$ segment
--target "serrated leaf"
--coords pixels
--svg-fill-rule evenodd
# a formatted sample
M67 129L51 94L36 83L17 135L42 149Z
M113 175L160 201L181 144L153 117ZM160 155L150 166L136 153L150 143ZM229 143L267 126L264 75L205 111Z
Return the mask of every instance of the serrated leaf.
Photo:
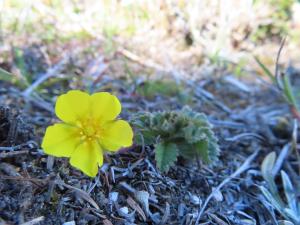
M144 132L138 132L136 136L135 134L135 142L140 145L150 145L154 144L157 137L156 137L152 134L154 133L150 131L146 131Z
M173 143L163 143L163 142L155 145L155 157L157 165L157 166L161 171L166 172L169 170L170 166L174 165L175 161L176 162L178 154L178 147Z
M210 162L214 162L218 160L218 158L220 151L219 146L215 143L217 142L209 142L208 144L208 148L209 158Z
M196 150L202 160L206 163L210 163L211 159L210 161L208 146L208 141L204 140L202 141L201 141L195 144Z

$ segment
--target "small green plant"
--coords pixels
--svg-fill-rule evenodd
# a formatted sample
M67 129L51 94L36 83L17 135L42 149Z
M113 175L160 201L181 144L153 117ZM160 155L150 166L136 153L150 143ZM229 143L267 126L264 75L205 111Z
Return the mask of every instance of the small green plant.
M258 64L264 72L270 79L272 82L278 89L282 94L285 99L289 105L290 106L290 110L293 116L300 121L300 113L299 100L297 95L297 91L291 84L290 74L288 72L284 73L279 73L278 63L281 51L283 47L285 40L284 38L283 40L279 50L277 57L275 70L274 74L262 63L258 57L255 57L255 59Z
M296 192L288 175L283 171L281 171L281 178L285 197L285 201L282 197L275 182L275 178L273 173L273 169L275 164L276 158L276 152L272 152L267 155L263 161L261 168L262 175L267 184L268 189L262 186L260 188L265 197L268 201L287 221L282 221L281 225L282 224L288 224L288 222L292 222L295 225L300 225L300 202L297 201Z
M238 77L244 76L243 75L245 72L244 68L245 68L248 63L246 59L242 59L240 60L239 61L234 67L233 72L234 76L235 75Z
M149 99L153 99L156 95L168 97L176 96L180 98L184 98L185 93L182 86L174 81L172 80L147 80L141 85L137 87L137 93Z
M142 85L137 87L137 92L141 95L145 96L146 98L153 99L156 95L171 96L175 95L180 91L180 87L173 81L169 81L153 80L147 80L149 81L145 81Z
M265 6L269 7L270 12L269 16L268 16L270 20L267 22L260 23L254 31L250 36L252 40L256 42L259 41L264 41L266 38L277 37L283 34L289 34L291 31L290 22L292 15L292 9L293 5L295 2L295 0L267 0L262 1L256 1L256 3L259 3L264 5Z
M24 88L28 86L28 84L26 80L25 81L24 77L14 74L11 73L1 68L0 69L0 81L5 81L18 86L19 87Z
M22 50L18 48L14 48L13 50L14 56L14 62L17 67L20 71L21 75L23 76L26 81L30 83L31 81L30 75L27 70L25 61L24 54Z
M212 126L208 121L206 116L202 113L195 112L188 107L184 107L183 109L179 110L159 112L150 113L148 112L136 114L131 121L133 126L137 129L136 142L139 144L154 145L155 149L155 157L158 168L162 171L167 172L172 165L176 162L178 155L190 160L200 158L206 163L210 163L216 161L219 155L219 147L217 143L217 139L212 130Z

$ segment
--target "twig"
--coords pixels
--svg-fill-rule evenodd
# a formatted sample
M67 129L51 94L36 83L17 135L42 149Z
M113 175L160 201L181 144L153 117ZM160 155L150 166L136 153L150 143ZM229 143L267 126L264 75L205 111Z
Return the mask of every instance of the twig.
M23 91L22 95L25 97L31 96L30 95L34 90L35 89L46 80L53 76L57 75L63 68L63 67L69 59L69 55L68 55L64 57L59 63L52 67L48 69L48 71L38 79L30 85L27 89Z
M128 192L132 194L133 194L137 191L136 190L125 182L121 182L119 185Z
M216 127L226 128L239 129L244 129L246 127L245 124L237 122L221 120L211 119L213 118L208 118L209 122L213 124L215 128Z
M286 37L284 37L281 41L280 47L277 54L275 68L275 76L277 85L280 90L283 90L282 84L280 79L279 66L279 61L281 53L282 50L285 43Z
M32 220L21 224L22 225L34 225L39 223L43 221L45 218L44 216L39 216L41 217L38 217Z
M19 145L6 147L0 147L0 151L12 151L10 152L17 150L21 149L21 148L26 146L31 147L31 145L36 146L37 146L36 142L35 142L31 140L27 142Z
M10 180L24 182L30 182L40 187L42 187L46 185L49 181L51 177L50 176L44 179L32 178L27 177L23 177L19 174L15 174L13 177L12 175L8 176L2 175L0 176L0 180Z
M11 157L22 154L28 154L29 152L29 150L21 150L23 151L19 151L13 152L15 151L4 153L0 153L0 159L2 158L6 158Z
M166 224L167 224L168 219L170 215L170 206L168 202L166 202L166 206L164 214L160 222L161 225Z
M240 139L250 137L254 137L258 139L258 140L263 142L266 141L264 137L260 135L255 133L252 133L248 132L250 133L245 133L239 134L233 137L227 138L224 140L229 141L236 141Z
M216 193L220 191L222 187L228 183L230 181L235 178L248 169L251 163L255 158L259 150L256 150L253 154L249 156L243 164L232 174L220 183L211 193L207 198L204 203L200 211L196 220L195 224L199 224L199 221L210 200L212 199L215 194Z

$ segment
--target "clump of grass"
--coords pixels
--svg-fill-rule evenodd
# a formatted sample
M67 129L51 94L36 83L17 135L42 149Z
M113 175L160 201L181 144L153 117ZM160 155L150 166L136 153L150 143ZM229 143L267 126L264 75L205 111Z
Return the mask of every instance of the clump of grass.
M285 42L285 39L283 39L280 48L278 52L276 61L275 72L273 73L262 63L258 57L255 57L255 59L258 64L264 72L270 79L280 92L287 102L289 104L291 112L294 117L300 121L300 109L299 105L300 99L299 101L298 96L299 90L292 86L291 81L291 77L290 79L291 74L286 71L286 73L280 73L279 70L279 64L278 66L280 54Z

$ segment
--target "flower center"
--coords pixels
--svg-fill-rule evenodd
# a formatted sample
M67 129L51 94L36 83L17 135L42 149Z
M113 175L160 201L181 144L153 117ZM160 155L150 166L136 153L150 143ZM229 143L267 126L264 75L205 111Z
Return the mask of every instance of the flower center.
M86 141L90 142L96 140L100 137L99 135L101 132L101 128L98 123L97 123L90 118L87 118L89 119L79 121L78 124L80 128L80 130L79 134L82 141Z

